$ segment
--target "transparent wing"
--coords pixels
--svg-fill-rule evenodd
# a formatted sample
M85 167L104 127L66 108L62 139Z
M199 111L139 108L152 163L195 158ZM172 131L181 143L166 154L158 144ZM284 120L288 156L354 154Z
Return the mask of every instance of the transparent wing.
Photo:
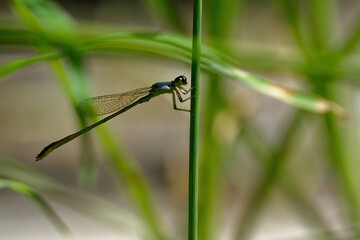
M77 107L78 112L82 115L92 116L96 116L108 114L118 111L128 106L143 97L147 96L150 92L152 88L147 86L146 88L141 88L130 91L123 93L115 94L100 96L92 98L87 99L81 102Z

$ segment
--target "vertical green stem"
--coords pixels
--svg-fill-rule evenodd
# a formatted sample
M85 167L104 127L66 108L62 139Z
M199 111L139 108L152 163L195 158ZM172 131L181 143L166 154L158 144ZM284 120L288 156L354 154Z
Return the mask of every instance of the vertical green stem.
M349 221L353 224L354 223L358 223L360 218L358 200L357 198L354 184L351 179L349 171L349 167L347 164L348 160L345 155L344 151L345 151L342 145L340 132L337 128L337 120L334 115L329 114L323 115L324 121L325 129L327 136L327 142L329 155L329 159L334 168L337 179L338 177L339 190L343 192L346 207L348 212ZM334 99L333 89L323 80L318 83L315 87L315 91L319 94L329 99ZM360 231L358 228L354 228L354 233L359 240L360 235Z
M191 101L190 128L189 164L189 219L188 240L194 240L198 239L198 169L199 147L199 92L201 53L201 26L202 0L194 0L193 11L193 28L192 57L191 80L191 86L193 89L191 93L192 98Z

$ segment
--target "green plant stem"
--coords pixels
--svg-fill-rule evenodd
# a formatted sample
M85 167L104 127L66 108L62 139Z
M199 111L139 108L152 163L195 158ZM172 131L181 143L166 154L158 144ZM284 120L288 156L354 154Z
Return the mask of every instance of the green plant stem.
M188 229L188 240L194 240L198 239L198 169L199 147L199 93L201 56L201 28L202 6L202 0L194 0L193 11L193 18L192 55L191 78L191 86L193 89L191 92L191 98L190 130L189 163L189 206Z
M223 92L223 79L218 74L209 74L204 95L205 95L204 108L202 116L201 143L199 174L199 239L208 239L206 240L218 239L217 230L219 230L220 223L219 219L221 214L223 203L222 197L226 194L224 190L225 178L223 168L226 153L228 149L228 143L220 138L214 129L217 128L216 123L217 118L221 112L225 112L228 104ZM229 52L228 38L235 23L239 24L239 22L234 20L240 15L244 5L245 0L225 0L221 1L215 0L209 0L204 3L204 14L207 18L204 24L208 32L209 44L216 49L220 50L225 53Z
M200 188L199 192L200 196L199 201L200 206L199 213L199 238L209 240L216 239L214 232L214 223L218 216L219 215L216 207L220 197L222 188L221 163L224 150L224 146L222 146L221 141L215 136L213 131L215 119L224 105L223 97L221 94L221 82L219 76L214 75L210 75L206 91L206 97L202 124L202 128L200 164Z
M84 71L83 65L75 62L82 62L81 56L78 56L78 61L70 59L69 64L69 69L67 72L64 64L59 60L51 60L50 63L52 70L57 77L57 79L64 89L64 91L67 95L71 102L73 108L76 113L76 107L80 99L82 99L88 96L86 85L84 81L85 80ZM95 162L93 158L93 152L91 147L90 135L82 137L81 146L81 154L78 171L78 182L82 188L90 189L94 187L95 185L97 173L96 174ZM77 120L82 129L87 125L85 117L77 115Z
M86 69L85 60L83 56L80 52L76 51L70 51L69 53L67 69L68 80L70 80L72 84L72 88L75 95L77 99L73 104L74 111L77 105L80 100L84 99L90 95L89 92L87 82L88 77L86 73ZM91 142L91 135L86 135L81 139L81 144L80 159L78 167L78 174L77 176L80 187L84 189L91 189L96 186L97 178L97 173L96 162L94 158L94 153ZM84 116L78 115L78 118L80 125L82 128L88 125L88 120Z
M358 223L360 218L360 214L359 209L358 200L356 196L356 188L351 180L349 170L349 166L347 166L347 160L345 156L341 141L340 134L339 130L337 130L337 120L332 114L327 114L323 116L325 130L327 135L327 143L330 163L331 163L338 181L338 188L340 192L342 191L344 195L344 199L348 216L351 223ZM315 87L315 91L323 96L327 97L334 98L332 90L327 81L319 81ZM355 228L354 233L360 239L360 230Z

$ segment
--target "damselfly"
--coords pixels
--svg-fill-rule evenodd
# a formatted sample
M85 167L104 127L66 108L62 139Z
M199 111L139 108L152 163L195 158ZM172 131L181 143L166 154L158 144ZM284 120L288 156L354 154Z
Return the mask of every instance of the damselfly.
M104 123L137 105L148 101L154 97L167 93L172 94L173 108L176 110L190 112L186 109L178 108L176 104L176 97L180 102L184 102L190 99L191 97L183 99L180 92L185 95L189 93L191 89L187 90L182 87L187 84L187 80L185 76L179 76L170 82L158 82L149 87L141 88L123 93L100 96L87 99L80 103L77 109L79 113L88 116L96 116L108 114L112 114L103 119L79 131L50 144L43 149L36 157L36 161L41 160L51 152L57 148L69 142L79 136Z

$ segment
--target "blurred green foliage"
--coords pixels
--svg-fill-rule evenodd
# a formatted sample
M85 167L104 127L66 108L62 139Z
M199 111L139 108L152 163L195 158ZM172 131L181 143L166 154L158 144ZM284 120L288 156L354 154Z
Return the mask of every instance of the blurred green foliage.
M250 47L237 43L242 41L240 30L251 7L261 7L262 1L230 0L211 0L204 3L204 31L201 58L201 69L207 73L206 89L201 97L205 102L202 112L201 137L199 239L221 239L225 233L223 219L231 225L231 239L250 239L256 228L267 204L271 203L271 194L278 191L303 223L311 230L316 228L322 230L315 233L311 232L303 239L359 239L360 203L357 188L359 181L357 162L360 156L356 150L358 140L349 137L355 126L340 127L344 122L343 118L349 115L359 123L359 107L351 108L341 94L339 86L354 88L358 95L358 77L360 73L356 59L357 55L356 49L360 40L360 19L355 19L349 31L345 32L340 26L339 11L342 1L330 0L307 1L287 0L275 0L266 2L286 27L291 43L289 55L283 55L275 48L269 52L260 46ZM0 22L0 46L23 46L36 50L34 56L16 59L0 65L0 77L16 73L25 67L37 63L46 62L72 105L80 127L87 126L88 120L76 114L76 106L80 100L90 96L88 81L89 75L83 63L90 53L130 53L149 58L155 56L187 63L191 62L192 50L190 37L169 32L186 33L186 22L174 1L140 1L155 19L167 28L168 32L125 31L102 24L96 31L74 19L53 0L13 0L8 2L13 12L13 24L8 26ZM28 168L18 161L0 157L0 188L6 187L28 196L36 202L60 232L69 230L43 198L47 197L83 212L94 218L123 229L131 228L137 231L143 239L173 239L174 234L163 228L162 210L156 207L154 191L134 158L107 126L97 128L99 141L118 180L124 180L130 198L136 211L131 213L77 190L72 190L37 171ZM349 229L345 234L334 229L327 218L326 212L312 197L306 187L302 173L295 174L286 166L298 157L300 148L304 145L306 132L311 130L315 120L320 122L318 154L324 159L324 172L330 171L334 176L331 185L337 208L344 209L344 216L336 220ZM265 139L265 133L246 113L245 107L240 109L228 93L230 86L226 78L238 81L261 93L294 106L288 118L281 120L281 131L276 132L276 143L268 143ZM83 136L78 168L80 185L85 189L92 189L97 182L97 168L90 136ZM235 182L229 175L230 169L247 167L245 163L236 158L238 149L249 151L258 166L257 174L250 179L252 188L246 191L240 188L244 176L236 176ZM260 76L252 74L240 69L259 70L263 73L287 73L303 80L302 85L307 91L290 89ZM235 211L226 207L232 193L240 203ZM234 125L233 138L223 137L225 124ZM134 220L130 225L122 215ZM102 30L110 28L113 32L104 34ZM228 210L235 220L228 220ZM245 173L242 168L236 172Z

